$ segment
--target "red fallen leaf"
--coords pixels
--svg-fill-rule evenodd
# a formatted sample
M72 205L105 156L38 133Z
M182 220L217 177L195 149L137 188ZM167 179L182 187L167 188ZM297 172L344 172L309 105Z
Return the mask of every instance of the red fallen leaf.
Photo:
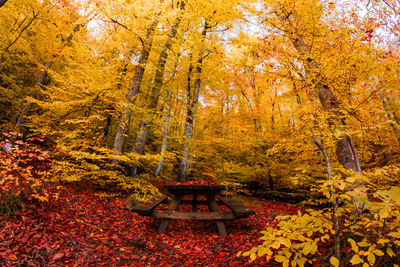
M15 261L19 258L14 254L12 254L8 256L9 259L13 261Z
M222 252L218 254L218 257L222 258L226 256L226 255L227 254Z
M238 261L231 261L230 263L229 261L229 266L240 266L242 263Z
M62 252L58 252L60 253L57 253L54 255L52 259L55 260L62 259L60 258L64 257L64 253Z
M104 244L109 244L109 242L107 240L103 239L99 239L100 242Z

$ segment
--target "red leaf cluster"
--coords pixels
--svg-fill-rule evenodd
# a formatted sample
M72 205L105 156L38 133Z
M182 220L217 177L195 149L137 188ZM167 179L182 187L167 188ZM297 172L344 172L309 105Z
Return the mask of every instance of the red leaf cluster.
M250 199L257 214L246 219L227 221L226 225L229 235L225 237L219 236L214 222L205 221L176 220L171 222L166 231L160 233L156 231L160 221L149 217L143 217L131 212L126 208L124 200L116 198L108 199L97 197L91 189L73 188L58 188L59 199L43 203L38 206L25 208L6 221L0 222L0 266L16 265L33 266L80 266L84 265L109 266L199 266L238 266L247 265L256 266L265 264L265 259L261 258L250 263L248 258L237 257L237 252L247 250L259 243L259 231L268 226L276 226L277 220L267 217L272 214L296 213L298 208L285 203L255 199Z
M23 192L24 197L30 200L31 196L35 193L35 187L43 186L52 176L51 170L53 162L53 160L50 156L48 151L42 151L36 148L33 144L39 144L43 142L43 137L38 136L29 138L22 140L21 134L15 133L2 133L5 139L0 142L0 199L10 194L18 195Z

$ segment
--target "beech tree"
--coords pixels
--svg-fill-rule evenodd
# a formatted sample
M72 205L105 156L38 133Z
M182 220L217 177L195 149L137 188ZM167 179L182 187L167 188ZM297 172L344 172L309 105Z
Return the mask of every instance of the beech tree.
M182 18L182 14L178 14L185 9L185 2L181 0L178 4L178 13L169 31L167 38L161 51L159 55L154 76L154 85L152 88L151 93L147 107L151 111L157 108L160 95L161 88L163 84L163 79L165 71L166 63L168 56L169 51L171 48L172 43L177 33L177 28L181 22ZM132 148L132 153L140 154L144 154L144 149L148 138L152 123L150 118L150 120L144 120L140 122L139 130L134 144ZM137 165L131 164L132 174L137 174Z
M140 87L145 70L145 66L147 62L151 49L153 41L153 37L155 29L158 23L157 17L161 14L160 13L156 14L155 21L150 25L148 27L146 34L144 38L139 38L142 44L142 48L138 62L135 68L134 77L133 77L131 85L129 89L125 107L119 123L117 132L115 136L113 149L121 154L123 152L123 148L128 129L131 121L131 109L130 105L133 103L136 96L139 93Z

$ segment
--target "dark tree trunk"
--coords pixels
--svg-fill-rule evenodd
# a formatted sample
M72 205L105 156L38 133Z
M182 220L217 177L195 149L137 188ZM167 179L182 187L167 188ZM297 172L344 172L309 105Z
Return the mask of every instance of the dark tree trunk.
M189 165L188 161L189 153L189 143L191 136L192 127L193 121L193 114L192 105L193 99L192 101L191 83L191 79L193 68L192 62L189 67L187 79L187 110L186 121L184 129L184 133L183 152L182 159L180 163L179 169L178 180L180 181L184 181L186 180L187 170Z

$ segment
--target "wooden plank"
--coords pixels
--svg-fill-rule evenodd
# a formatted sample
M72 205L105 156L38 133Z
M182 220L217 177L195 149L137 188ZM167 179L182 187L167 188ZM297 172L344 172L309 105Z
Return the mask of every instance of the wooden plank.
M140 214L141 215L147 216L151 215L152 210L159 205L167 200L167 196L162 196L160 197L154 198L151 202L147 203L145 203L130 207L130 209L132 212L136 212Z
M235 202L228 198L220 197L219 196L219 200L230 209L232 210L232 211L235 215L236 216L240 218L246 218L250 216L250 215L254 215L255 213L254 211L246 207Z
M163 188L167 189L170 194L176 194L195 195L193 194L201 195L205 195L211 193L219 193L224 190L226 190L226 186L220 185L176 185L168 184L163 186L165 187Z
M177 185L171 184L167 184L163 187L167 189L178 190L192 190L219 191L226 190L226 186L222 185L183 185L185 184Z
M180 212L176 211L160 210L155 210L152 212L152 216L156 218L177 219L184 219L205 220L223 220L234 219L235 217L233 213L229 212Z

